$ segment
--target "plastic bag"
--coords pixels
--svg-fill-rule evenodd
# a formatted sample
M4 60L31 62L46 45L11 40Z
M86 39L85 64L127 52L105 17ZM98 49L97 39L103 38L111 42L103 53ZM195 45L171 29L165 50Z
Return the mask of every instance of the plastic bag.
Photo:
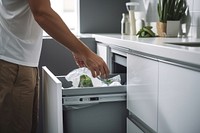
M121 85L121 79L120 75L117 75L111 78L108 79L112 82L108 85L111 86L117 86Z
M121 80L120 75L118 75L114 77L108 79L106 79L110 81L109 84L106 84L106 83L102 81L97 78L93 78L91 72L88 68L84 67L80 68L79 68L72 71L66 76L65 77L65 78L67 81L71 81L74 88L75 87L97 87L108 86L112 86L121 85ZM92 82L92 86L91 83L88 83L89 80L93 81ZM81 81L81 77L83 80L85 81ZM85 79L87 80L84 80Z

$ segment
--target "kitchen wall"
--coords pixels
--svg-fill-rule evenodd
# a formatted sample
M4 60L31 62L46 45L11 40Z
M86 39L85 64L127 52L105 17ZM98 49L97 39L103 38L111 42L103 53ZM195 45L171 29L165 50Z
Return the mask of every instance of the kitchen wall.
M125 3L131 1L129 0L78 0L78 26L80 30L79 32L82 33L120 33L121 29L121 24L120 24L122 16L122 13L126 11L126 8Z
M200 10L199 6L200 4L200 0L187 0L188 8L187 16L186 19L186 23L182 25L183 31L184 32L189 36L191 36L195 38L200 38ZM159 0L129 0L132 2L136 2L134 1L141 3L139 4L143 4L146 14L146 19L147 23L153 25L155 27L155 23L158 19L157 12L157 1ZM155 28L153 29L155 30Z

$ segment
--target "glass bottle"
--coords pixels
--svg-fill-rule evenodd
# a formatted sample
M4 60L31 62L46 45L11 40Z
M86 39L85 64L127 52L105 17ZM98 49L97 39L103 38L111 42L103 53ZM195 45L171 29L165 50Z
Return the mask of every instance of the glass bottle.
M122 14L121 27L121 34L126 35L128 35L130 32L129 28L130 29L129 19L127 14L123 13Z

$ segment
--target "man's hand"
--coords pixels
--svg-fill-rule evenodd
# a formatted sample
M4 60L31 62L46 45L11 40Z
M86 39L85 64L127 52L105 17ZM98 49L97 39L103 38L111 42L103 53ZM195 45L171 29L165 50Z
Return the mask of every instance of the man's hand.
M95 54L96 53L91 52L90 55L86 56L81 56L77 54L73 53L74 57L74 58L76 62L79 67L87 67L91 72L93 77L102 76L100 77L107 78L109 74L109 70L106 64L102 58Z
M76 62L77 66L82 67L86 67L86 65L85 65L83 60L79 57L78 58L78 54L77 56L74 54L73 54L75 62Z

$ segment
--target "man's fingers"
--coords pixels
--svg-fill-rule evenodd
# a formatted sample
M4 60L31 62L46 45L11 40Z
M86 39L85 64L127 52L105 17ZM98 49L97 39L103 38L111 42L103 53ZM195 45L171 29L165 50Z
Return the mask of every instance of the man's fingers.
M91 72L93 77L101 76L103 78L107 78L109 74L109 70L106 65L102 66L98 66L92 67L89 68Z

